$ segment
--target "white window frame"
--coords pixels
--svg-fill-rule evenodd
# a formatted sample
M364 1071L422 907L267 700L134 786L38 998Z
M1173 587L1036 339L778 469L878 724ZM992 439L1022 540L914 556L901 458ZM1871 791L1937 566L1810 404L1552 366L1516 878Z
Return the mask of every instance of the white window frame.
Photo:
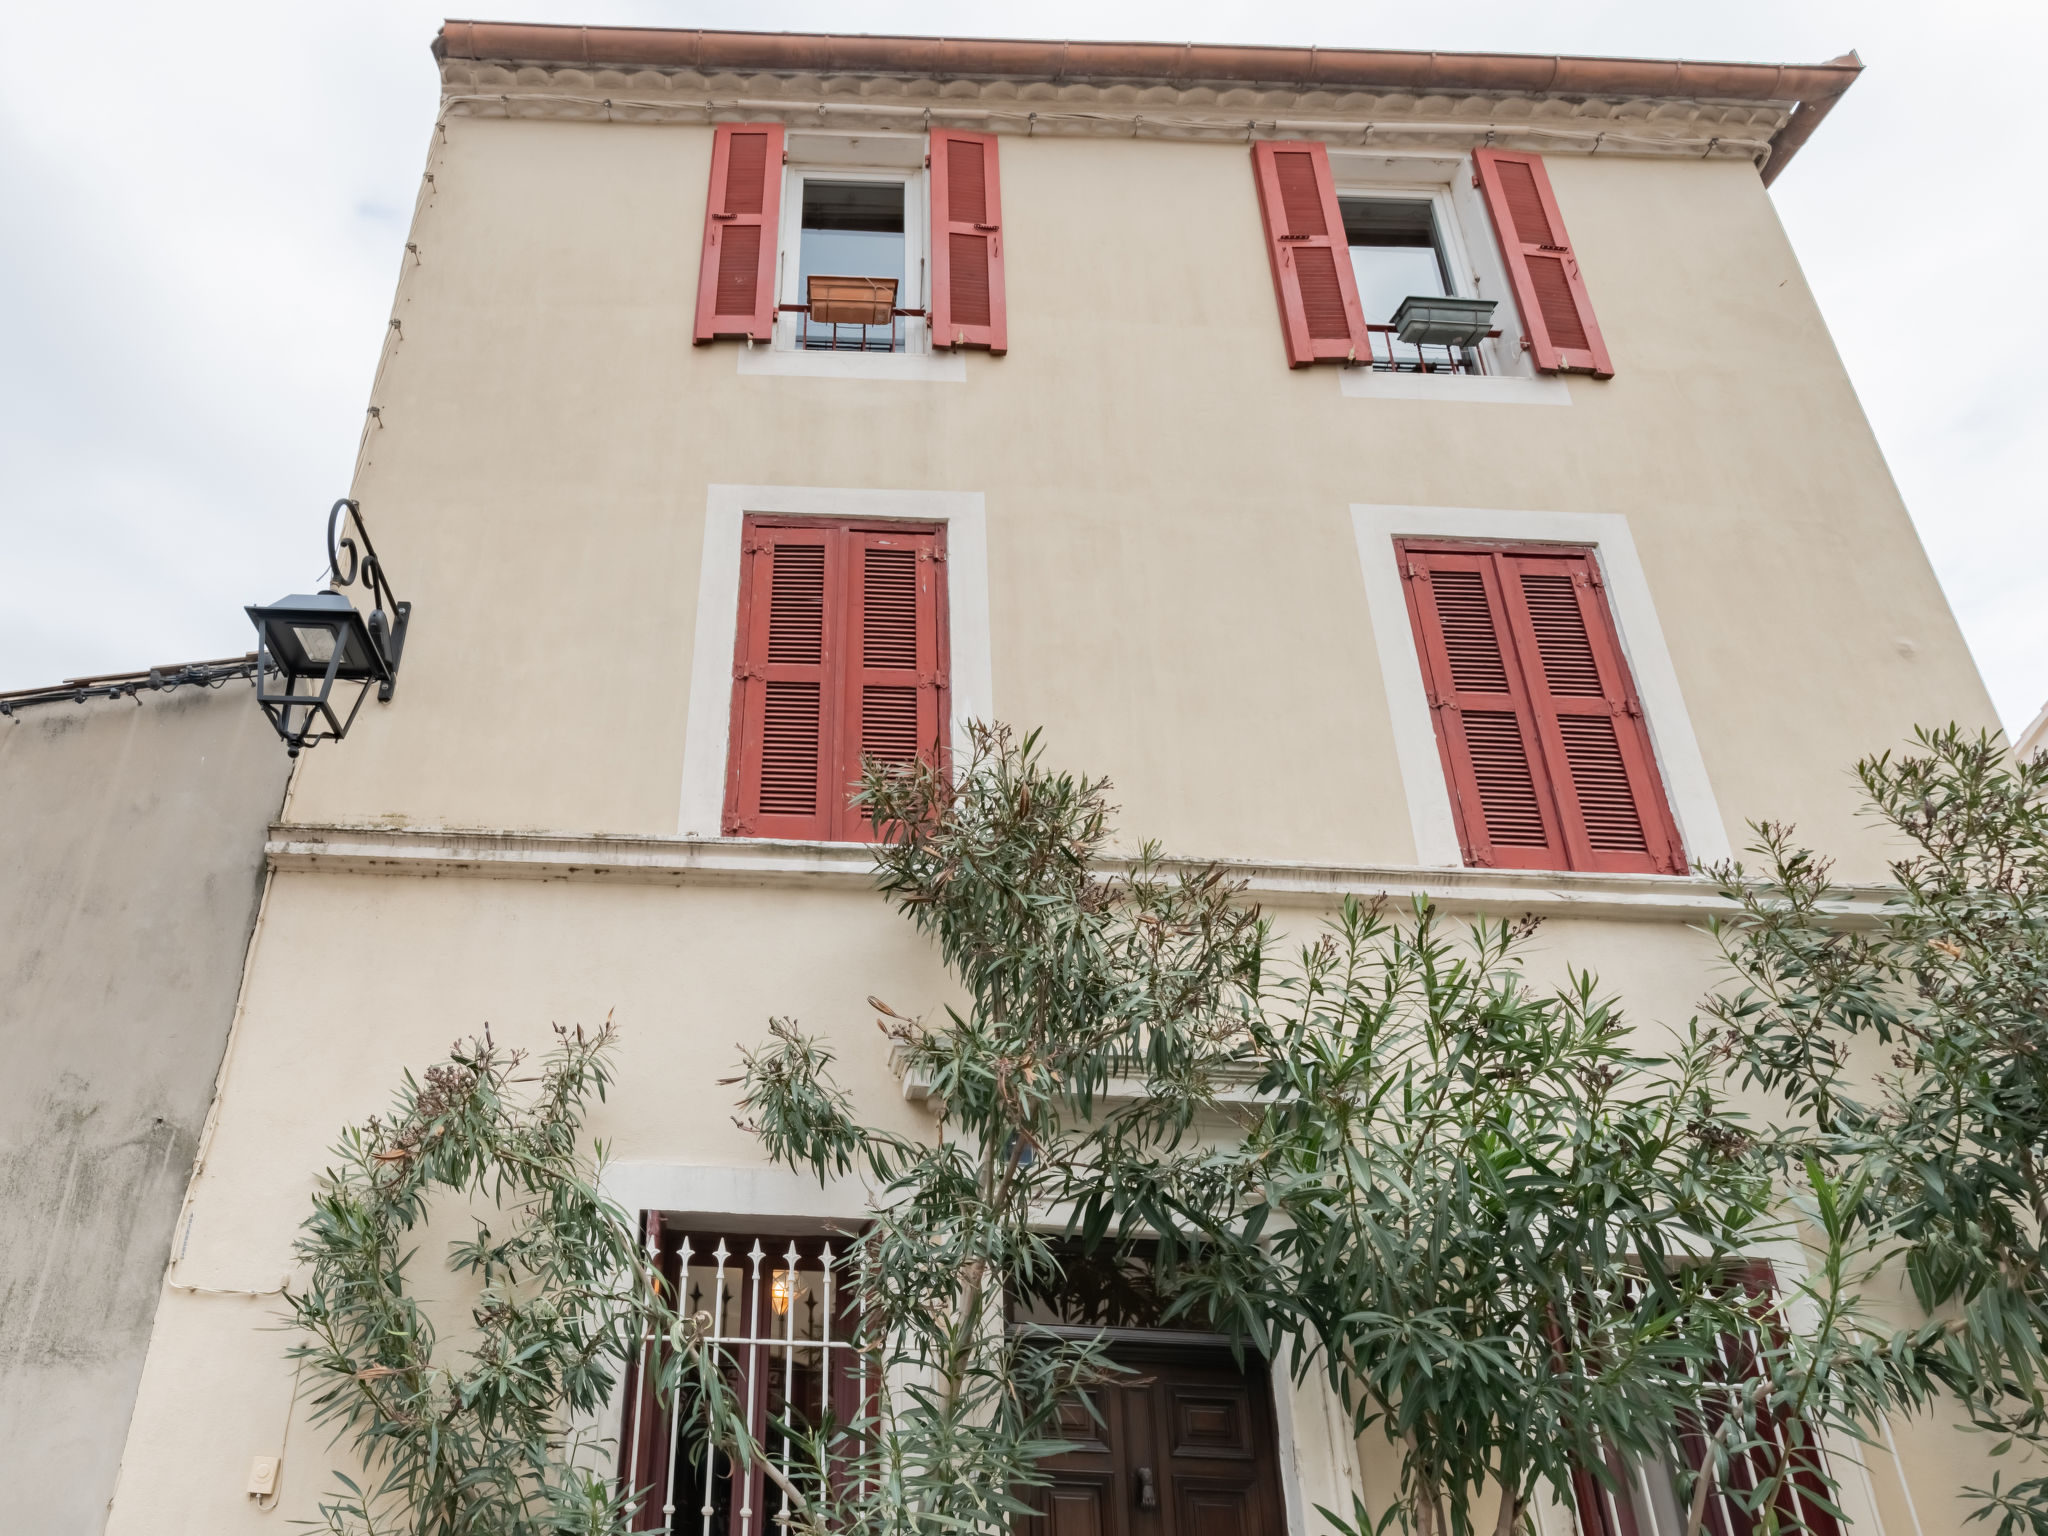
M1346 201L1392 201L1410 203L1425 201L1430 205L1440 257L1451 297L1478 297L1473 271L1449 185L1428 183L1356 182L1336 180L1336 194L1340 204ZM1474 349L1481 357L1484 376L1494 376L1503 372L1494 354L1498 343L1487 339ZM1369 324L1386 324L1385 317L1365 316Z
M897 308L924 308L929 284L928 199L928 171L885 166L797 163L785 166L777 261L778 305L804 302L799 286L803 191L806 182L896 183L904 187L904 240L906 275L897 299ZM796 352L800 316L777 310L773 346L784 352ZM929 326L905 316L905 351L902 355L930 354Z
M1620 514L1353 504L1351 510L1374 638L1379 657L1396 754L1408 802L1418 864L1428 867L1465 868L1452 803L1399 568L1397 538L1464 540L1491 545L1533 543L1583 546L1597 559L1622 650L1644 712L1655 759L1690 869L1733 857L1726 826L1718 806L1626 517ZM1643 880L1673 879L1645 874Z
M950 735L956 762L967 759L969 720L993 720L985 503L983 493L712 484L708 489L691 662L678 825L679 836L695 839L721 838L726 787L744 521L747 514L942 523L946 529Z
M1429 199L1455 295L1496 300L1493 327L1503 334L1480 344L1482 374L1403 374L1359 368L1336 369L1342 394L1350 397L1570 406L1570 388L1562 377L1536 374L1531 355L1519 346L1523 328L1513 290L1484 199L1474 184L1474 167L1470 156L1395 154L1332 145L1328 151L1337 198Z

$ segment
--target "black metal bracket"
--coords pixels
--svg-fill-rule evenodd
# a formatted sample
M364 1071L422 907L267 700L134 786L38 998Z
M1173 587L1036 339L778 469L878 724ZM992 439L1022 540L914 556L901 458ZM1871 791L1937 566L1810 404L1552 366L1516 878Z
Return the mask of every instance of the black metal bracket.
M329 586L336 591L354 584L360 577L374 604L366 623L384 673L377 683L380 703L391 700L409 623L411 604L395 597L363 522L358 502L346 498L336 501L330 512L327 536L330 567ZM338 535L344 508L354 533ZM348 559L345 573L343 567L344 550Z

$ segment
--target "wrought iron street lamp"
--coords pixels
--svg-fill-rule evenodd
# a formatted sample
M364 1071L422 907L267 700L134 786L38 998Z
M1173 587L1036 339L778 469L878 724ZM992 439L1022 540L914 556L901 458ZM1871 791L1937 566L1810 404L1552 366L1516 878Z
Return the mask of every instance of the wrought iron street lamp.
M344 499L333 504L328 525L329 591L290 595L270 605L245 608L258 633L257 699L294 758L305 746L344 738L373 683L381 702L392 698L412 605L394 598L355 501ZM339 591L361 579L374 604L367 618ZM339 714L333 694L336 683L357 685L345 715ZM354 531L337 539L344 510Z

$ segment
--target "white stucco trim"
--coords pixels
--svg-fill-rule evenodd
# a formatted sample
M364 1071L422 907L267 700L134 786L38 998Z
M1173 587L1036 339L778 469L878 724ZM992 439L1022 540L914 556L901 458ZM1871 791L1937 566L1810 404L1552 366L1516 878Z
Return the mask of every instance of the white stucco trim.
M799 377L867 381L966 383L966 355L958 351L885 353L809 352L759 345L737 349L738 373L742 376Z
M678 831L685 838L714 838L720 835L725 791L743 523L746 513L943 522L947 527L946 562L949 630L951 734L956 753L965 760L967 721L993 719L985 505L982 493L712 484L708 489L687 713Z
M776 1222L822 1223L866 1220L869 1208L869 1193L858 1179L846 1178L823 1184L809 1174L774 1165L708 1165L658 1160L625 1160L605 1165L600 1182L601 1191L629 1211L660 1211L687 1218L702 1217L709 1224L729 1223L745 1229Z
M1342 1406L1320 1372L1312 1368L1298 1383L1285 1356L1268 1362L1274 1399L1276 1438L1286 1524L1289 1536L1308 1536L1329 1530L1328 1522L1316 1512L1319 1505L1348 1518L1363 1487L1357 1447Z
M304 875L587 882L664 887L731 885L791 887L873 894L872 845L752 839L513 833L490 830L274 823L265 851L270 870ZM1706 877L1418 866L1358 866L1191 857L1164 861L1162 872L1196 874L1215 866L1263 906L1329 911L1350 895L1366 901L1382 895L1403 906L1419 895L1448 912L1695 923L1738 911ZM1830 921L1849 928L1873 925L1896 894L1895 886L1853 885L1825 906ZM1129 874L1129 860L1104 859L1106 873Z
M1553 376L1529 377L1435 373L1401 373L1348 367L1337 370L1341 392L1347 398L1417 400L1450 403L1506 404L1569 407L1573 402L1565 379Z
M1351 511L1397 755L1407 796L1419 865L1456 868L1463 861L1393 545L1397 537L1413 537L1578 544L1590 547L1597 559L1684 849L1692 866L1731 857L1730 844L1625 515L1618 514L1353 504Z

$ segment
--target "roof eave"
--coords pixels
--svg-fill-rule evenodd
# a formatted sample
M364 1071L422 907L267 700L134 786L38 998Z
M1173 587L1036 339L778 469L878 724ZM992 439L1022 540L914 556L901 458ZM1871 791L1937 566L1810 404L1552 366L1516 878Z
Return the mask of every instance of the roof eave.
M1817 65L1790 65L1591 57L1185 44L751 32L702 29L621 28L448 20L433 42L436 57L559 66L866 74L1069 80L1155 81L1183 86L1199 82L1316 89L1358 87L1572 96L1628 95L1658 99L1795 104L1761 168L1765 183L1774 180L1864 68L1854 52Z

